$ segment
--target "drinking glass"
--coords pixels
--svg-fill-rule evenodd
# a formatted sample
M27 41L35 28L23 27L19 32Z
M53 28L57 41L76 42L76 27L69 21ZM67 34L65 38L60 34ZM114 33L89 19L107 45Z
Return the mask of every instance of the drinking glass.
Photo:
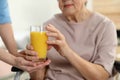
M43 26L30 26L30 40L31 44L36 52L38 53L39 60L46 60L47 50L47 43L46 42L48 38L46 34L46 32Z

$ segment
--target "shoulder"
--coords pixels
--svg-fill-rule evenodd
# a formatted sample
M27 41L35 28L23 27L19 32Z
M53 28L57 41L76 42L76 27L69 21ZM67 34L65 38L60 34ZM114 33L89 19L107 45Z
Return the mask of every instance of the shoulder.
M93 21L94 21L98 23L109 24L113 24L113 21L108 18L108 17L96 12L94 12L93 15Z
M64 22L64 19L62 14L60 13L58 14L56 14L51 18L44 23L45 25L50 24L55 24L53 25L57 24L61 24L61 22Z
M1 9L7 6L7 0L0 0L0 9Z
M92 16L89 20L88 23L88 27L89 25L94 26L91 28L96 29L102 30L107 29L113 29L114 28L115 30L115 26L112 20L111 20L107 17L99 13L95 12L94 12Z
M116 27L112 20L111 20L107 17L99 13L96 13L96 22L98 18L99 20L101 21L97 23L99 24L95 27L97 29L95 29L98 33L99 38L101 38L101 40L106 41L106 39L108 43L109 41L111 44L114 43L112 44L117 45L117 40ZM112 42L110 42L110 41L111 41Z
M0 0L0 24L9 23L11 22L9 12L7 0Z

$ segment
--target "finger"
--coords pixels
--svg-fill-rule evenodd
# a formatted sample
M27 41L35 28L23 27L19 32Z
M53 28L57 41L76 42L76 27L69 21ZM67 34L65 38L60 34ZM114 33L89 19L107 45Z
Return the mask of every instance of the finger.
M25 50L25 54L31 56L37 56L38 53L34 51L30 50Z
M25 50L23 50L18 53L24 55L25 55Z
M34 72L34 68L36 67L26 66L22 66L21 69L28 72L29 73Z
M51 60L50 59L46 60L43 64L45 65L49 65L51 62Z
M28 44L27 43L26 49L30 50L34 50L33 49L32 45Z
M65 39L63 35L62 35L60 31L59 31L53 26L49 26L48 24L47 28L48 32L47 31L47 36L59 38L57 39Z
M52 45L59 45L63 44L61 40L50 40L52 41L48 40L47 43L47 44Z
M36 64L30 61L28 61L24 59L25 60L21 60L20 62L21 66L29 66L33 67L37 65ZM18 62L18 64L19 64L19 63Z
M38 61L39 61L39 57L37 56L26 56L25 59L33 62Z
M37 65L44 65L42 66L46 65L49 65L51 62L51 60L47 59L46 61L38 62Z
M46 67L47 66L51 63L51 60L46 60L43 64L39 64L38 67L39 68L41 69Z
M58 33L59 32L53 25L49 24L46 28L48 31Z
M44 67L45 65L46 63L46 65L50 63L50 59L49 61L45 62L47 63L43 62L38 62L34 63L29 61L27 61L24 63L23 64L25 65L22 65L22 69L23 68L28 71L32 71L39 68L40 69ZM28 69L27 70L27 68L28 68Z
M56 33L50 32L46 32L46 35L49 37L53 37L57 39L64 39L64 38L61 33Z
M39 69L42 69L49 65L51 62L51 60L46 60L45 62L41 63L40 63L36 66L34 68L33 67L31 72L30 70L30 73Z
M46 36L53 37L58 37L59 35L60 34L49 32L45 33L48 35Z
M48 49L49 51L52 47L52 45L48 45L47 51Z

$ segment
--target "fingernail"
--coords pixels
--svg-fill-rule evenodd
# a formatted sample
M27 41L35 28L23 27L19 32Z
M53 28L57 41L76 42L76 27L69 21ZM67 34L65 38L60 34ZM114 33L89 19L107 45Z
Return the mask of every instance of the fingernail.
M48 63L49 65L51 62L51 60L49 60Z
M46 65L49 65L51 63L46 63Z

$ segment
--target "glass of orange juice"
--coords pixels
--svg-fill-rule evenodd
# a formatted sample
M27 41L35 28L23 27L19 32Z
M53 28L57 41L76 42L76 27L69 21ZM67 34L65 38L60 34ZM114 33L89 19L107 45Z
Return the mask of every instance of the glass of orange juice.
M47 50L47 43L46 43L48 38L45 31L43 26L30 26L30 40L31 44L36 52L38 53L38 56L41 62L42 59L42 61L45 60L46 60Z

